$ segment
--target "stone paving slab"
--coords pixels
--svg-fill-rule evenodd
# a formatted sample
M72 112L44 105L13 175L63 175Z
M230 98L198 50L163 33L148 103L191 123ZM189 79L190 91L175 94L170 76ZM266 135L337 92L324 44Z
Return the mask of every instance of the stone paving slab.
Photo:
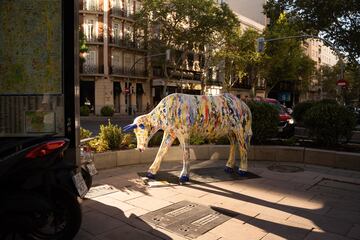
M230 219L197 238L199 240L242 240L272 240L291 239L310 240L314 239L339 240L360 240L360 195L357 186L360 181L360 172L349 171L309 165L292 163L283 163L287 165L299 166L305 170L303 172L289 173L281 173L272 171L267 168L276 163L268 162L250 162L249 167L250 171L261 177L256 179L207 182L198 181L194 184L186 185L170 185L146 186L138 176L137 172L145 172L148 165L125 166L117 169L102 170L94 179L94 185L99 186L106 184L113 187L113 191L103 195L96 194L82 202L83 210L83 220L80 232L76 236L75 240L144 239L154 240L161 239L173 239L184 240L187 239L141 219L145 214L184 200L208 206L218 210L230 213ZM192 161L192 169L218 167L219 171L223 171L224 161ZM171 171L177 171L182 168L180 163L167 163L162 166L162 170Z

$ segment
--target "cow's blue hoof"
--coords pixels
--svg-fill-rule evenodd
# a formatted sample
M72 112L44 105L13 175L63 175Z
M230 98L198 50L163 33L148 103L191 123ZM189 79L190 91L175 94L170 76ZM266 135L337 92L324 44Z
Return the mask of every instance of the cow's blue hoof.
M146 175L147 178L151 179L155 179L155 177L156 175L149 172L147 172Z
M179 180L181 183L188 182L189 182L190 178L189 180L189 176L183 175L185 176L181 176L179 179Z
M247 172L246 171L238 170L237 169L237 174L242 177L246 176L247 174Z
M226 166L224 169L225 172L228 173L233 173L234 171L234 169L230 167Z

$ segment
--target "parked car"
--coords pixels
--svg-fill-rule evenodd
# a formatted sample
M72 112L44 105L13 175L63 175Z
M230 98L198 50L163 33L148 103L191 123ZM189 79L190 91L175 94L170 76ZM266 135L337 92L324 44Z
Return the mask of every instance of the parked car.
M256 98L253 100L267 103L275 107L279 114L278 137L291 137L294 135L295 127L295 123L294 119L289 113L287 108L281 104L278 100L270 98Z

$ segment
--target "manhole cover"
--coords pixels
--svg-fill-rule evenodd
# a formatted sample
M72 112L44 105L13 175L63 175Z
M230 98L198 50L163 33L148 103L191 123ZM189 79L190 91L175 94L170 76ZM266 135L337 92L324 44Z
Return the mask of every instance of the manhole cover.
M304 169L300 167L287 165L271 165L273 166L269 166L268 169L272 171L284 173L291 173L300 172L304 171Z
M105 185L96 186L91 188L90 188L89 192L85 195L85 198L89 198L89 199L105 195L116 192L119 190L110 185L105 184Z
M259 176L250 172L248 172L246 176L240 176L236 173L226 173L222 168L216 167L206 168L191 169L190 174L190 180L189 184L206 183L216 182L223 181L242 180L255 178L259 178ZM157 173L155 180L175 184L179 184L179 177L180 171L161 171ZM141 172L137 174L141 177L145 177L147 172Z
M164 208L148 213L140 217L140 218L149 223L153 224L157 226L173 232L184 237L192 239L200 236L206 232L217 226L230 219L230 217L220 213L206 206L186 201L182 201Z

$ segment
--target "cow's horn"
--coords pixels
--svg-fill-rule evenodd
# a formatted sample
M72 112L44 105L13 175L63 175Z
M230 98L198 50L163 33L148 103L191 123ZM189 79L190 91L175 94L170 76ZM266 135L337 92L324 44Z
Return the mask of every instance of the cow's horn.
M124 133L125 132L126 132L134 129L138 127L137 126L136 124L130 124L126 126L123 128Z

